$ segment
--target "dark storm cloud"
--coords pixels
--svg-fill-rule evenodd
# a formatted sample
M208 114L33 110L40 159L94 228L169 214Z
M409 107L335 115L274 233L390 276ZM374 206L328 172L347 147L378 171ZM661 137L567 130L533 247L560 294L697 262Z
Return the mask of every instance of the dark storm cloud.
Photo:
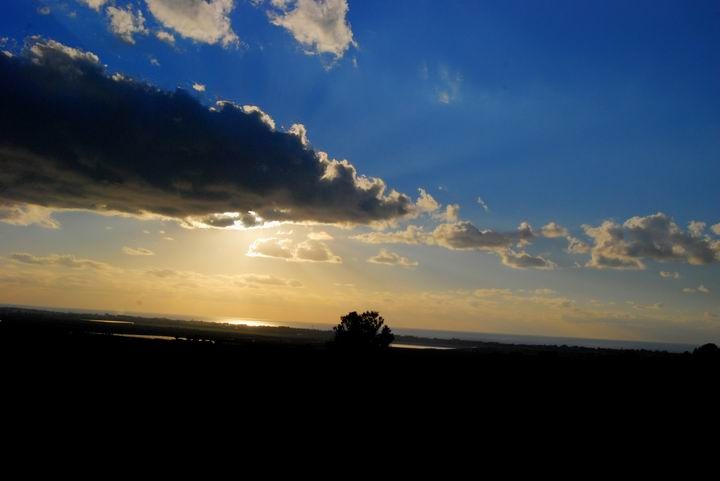
M154 214L211 226L254 225L266 220L367 224L417 214L418 208L407 195L387 190L384 181L359 175L348 161L336 161L310 147L300 135L277 131L266 121L264 112L223 102L209 109L182 90L166 92L144 83L126 80L120 75L109 76L97 56L49 40L31 38L20 56L0 58L0 201L62 209L84 209L140 215Z

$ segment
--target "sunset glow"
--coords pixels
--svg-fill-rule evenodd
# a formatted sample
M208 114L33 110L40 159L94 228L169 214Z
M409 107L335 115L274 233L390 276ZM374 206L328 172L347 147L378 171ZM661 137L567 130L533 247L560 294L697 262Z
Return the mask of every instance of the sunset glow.
M310 325L329 329L347 311L379 310L394 328L681 343L720 342L720 10L717 2L556 2L512 1L348 0L170 1L40 0L2 3L0 22L0 304L201 319L247 327Z

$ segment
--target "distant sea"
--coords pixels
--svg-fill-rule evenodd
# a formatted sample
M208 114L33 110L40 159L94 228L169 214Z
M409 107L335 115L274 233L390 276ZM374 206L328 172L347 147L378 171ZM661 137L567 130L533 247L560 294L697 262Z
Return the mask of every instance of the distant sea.
M484 342L493 342L511 344L542 345L560 345L596 348L657 350L680 353L693 350L700 344L691 344L660 342L602 339L506 334L402 328L393 328L393 332L397 334L426 338L455 339ZM0 307L10 307L85 314L107 314L182 320L190 320L238 325L297 328L304 329L331 330L333 326L328 324L278 321L270 321L259 319L232 317L209 317L130 311L124 311L60 308L43 306L33 306L2 304Z

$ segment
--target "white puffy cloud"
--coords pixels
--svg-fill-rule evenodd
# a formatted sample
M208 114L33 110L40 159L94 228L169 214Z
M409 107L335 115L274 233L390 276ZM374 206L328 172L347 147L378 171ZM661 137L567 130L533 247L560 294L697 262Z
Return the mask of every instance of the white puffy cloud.
M712 227L710 228L713 233L717 235L720 235L720 223L710 226Z
M552 269L556 267L554 263L542 257L531 255L524 251L515 251L514 246L523 246L530 242L535 236L530 225L525 222L521 223L516 231L510 232L498 232L490 230L480 230L467 220L454 223L446 223L438 225L432 232L427 232L421 227L411 225L401 231L379 232L371 232L357 235L350 238L366 243L375 244L415 244L440 246L452 250L483 251L497 254L504 265L514 268L525 268Z
M590 252L591 248L587 243L575 237L571 236L567 236L566 238L568 242L567 252L574 254L586 254Z
M450 204L446 206L446 210L444 214L444 219L450 223L454 223L459 221L459 216L460 206L457 204Z
M205 92L206 90L206 86L203 84L195 82L192 86L193 90L200 92Z
M110 0L78 0L78 2L84 4L89 7L99 12L103 5L107 3Z
M382 248L378 254L369 258L368 263L397 266L408 268L416 267L420 264L416 261L413 261L396 253L383 249Z
M273 118L259 107L252 105L243 105L241 108L244 113L249 114L257 114L262 122L266 125L271 129L274 130L276 129L276 125Z
M436 211L439 209L440 205L430 194L425 191L425 189L419 188L419 196L416 202L417 209L419 213L431 213Z
M347 0L272 0L268 15L272 24L285 28L305 50L309 54L330 54L336 59L340 59L351 46L356 46L351 28L346 18L349 8Z
M550 222L542 227L540 230L540 234L544 237L549 238L553 238L568 237L569 234L567 229L560 225L554 222Z
M309 239L297 244L295 251L295 260L302 261L318 262L341 263L341 257L334 255L327 245L323 242L311 239Z
M43 66L55 69L63 69L71 71L77 71L84 63L99 66L100 60L96 54L67 46L51 39L46 40L38 36L32 36L29 40L26 56L30 58L35 65Z
M558 266L553 262L540 256L533 256L524 251L516 252L511 249L497 251L497 253L500 257L503 265L517 269L524 269L529 268L545 270L553 270Z
M371 232L355 235L350 238L364 243L373 244L432 244L431 239L431 234L425 231L421 226L409 225L405 229L400 231L378 232Z
M497 232L490 230L480 230L468 221L462 221L455 223L439 224L432 233L432 243L454 250L503 250L510 247L514 244L526 242L533 238L532 228L525 222L521 223L517 231L508 233Z
M707 223L698 221L690 221L688 228L689 233L694 237L700 237L702 236L707 225Z
M175 45L175 37L171 33L161 30L156 32L156 38L162 41L171 45Z
M681 277L679 272L661 271L659 273L660 277L667 279L678 279Z
M291 239L283 238L272 237L256 239L250 246L246 255L250 257L258 257L282 259L287 261L296 262L312 262L341 263L342 259L334 254L325 243L313 239L309 239L296 244Z
M229 16L235 6L233 0L146 0L148 8L154 17L165 27L173 30L183 37L204 43L213 44L219 43L225 47L237 44L239 40L232 28Z
M155 254L154 252L148 249L139 247L131 247L125 246L121 249L125 254L133 256L154 256Z
M139 9L135 12L133 12L132 6L128 5L124 8L118 8L114 6L107 7L106 11L110 24L110 30L126 42L131 44L135 43L134 34L140 34L146 35L149 31L145 26L145 19L142 13Z
M717 262L720 258L720 242L703 235L699 223L694 223L689 231L683 231L672 218L661 212L647 217L636 216L629 219L621 225L611 221L605 221L597 227L583 225L584 232L595 241L591 250L591 258L585 266L600 269L608 268L617 269L645 269L645 258L661 261L680 261L695 265L701 265Z
M299 138L300 141L303 146L308 147L309 145L309 141L306 128L303 124L295 123L288 129L288 133L294 135Z

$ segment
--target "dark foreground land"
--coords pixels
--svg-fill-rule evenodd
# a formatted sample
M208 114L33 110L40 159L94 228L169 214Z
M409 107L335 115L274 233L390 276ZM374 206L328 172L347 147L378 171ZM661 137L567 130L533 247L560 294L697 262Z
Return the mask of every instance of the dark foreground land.
M396 343L443 347L451 350L392 348L384 352L358 353L341 351L331 346L332 332L308 329L236 326L215 323L113 315L92 315L0 307L0 351L6 375L32 378L50 374L90 382L102 382L112 377L163 380L183 379L189 382L277 380L319 382L327 385L362 382L399 385L420 382L429 387L441 386L459 389L495 382L513 385L515 381L531 383L546 382L582 383L588 380L626 382L636 384L680 381L698 375L717 374L718 356L658 351L604 349L564 346L517 345L459 340L444 340L397 336Z
M423 429L443 427L453 431L482 430L490 423L499 427L511 422L526 429L542 421L544 433L563 418L567 429L572 429L576 414L601 426L617 426L617 412L633 424L664 428L671 420L680 430L693 423L700 425L715 416L720 361L716 355L553 346L514 345L398 337L397 343L444 344L449 350L391 348L383 352L346 352L328 346L332 332L300 329L248 327L110 315L84 315L0 307L0 408L4 421L15 424L30 438L37 432L22 427L31 422L41 430L45 424L63 422L63 432L77 424L96 426L99 431L140 425L164 432L186 431L210 425L221 428L231 421L239 429L262 421L286 432L300 421L303 434L318 422L346 433L364 430L410 429L418 443L423 441ZM271 429L266 434L276 440Z
M550 346L512 345L399 337L399 343L444 344L449 350L391 348L385 352L355 353L329 348L330 332L302 329L237 327L207 323L108 315L81 315L0 307L0 410L7 439L22 449L49 442L52 449L68 449L81 459L90 451L78 452L75 439L111 458L109 465L121 464L141 453L163 460L187 461L195 458L197 449L214 440L229 450L228 460L244 454L237 443L248 443L263 450L317 450L317 443L344 453L355 443L371 438L372 444L396 450L405 445L427 450L428 460L444 447L467 461L476 458L482 438L516 461L518 449L557 451L554 435L581 450L603 438L599 432L625 443L633 457L639 433L665 443L670 429L682 433L700 427L714 433L719 361L714 355ZM175 443L192 447L162 456L163 449ZM325 463L314 459L310 464L314 470ZM425 466L425 459L412 458L414 464ZM288 463L277 458L269 468Z

